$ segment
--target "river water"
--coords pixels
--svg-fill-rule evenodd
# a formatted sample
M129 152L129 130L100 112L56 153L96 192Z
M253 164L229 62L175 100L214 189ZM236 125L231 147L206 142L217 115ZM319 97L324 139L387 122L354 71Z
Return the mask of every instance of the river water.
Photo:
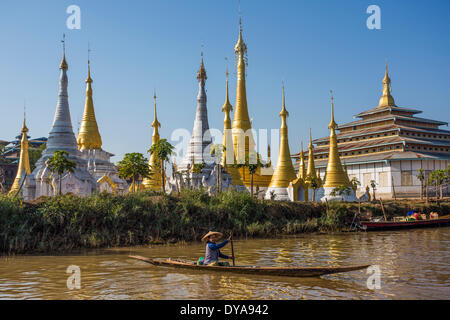
M139 247L97 250L57 256L27 255L0 257L0 299L450 299L450 228L402 231L322 235L304 235L279 239L237 240L234 245L237 265L277 266L337 266L366 264L377 265L380 270L380 289L369 289L366 282L371 275L365 270L313 278L297 278L224 274L158 267L128 258L128 255L141 255L146 257L183 258L194 260L204 255L204 244L198 243L183 245ZM70 265L79 266L81 289L68 289L67 280L70 275L66 271ZM229 254L231 249L228 245L222 251Z

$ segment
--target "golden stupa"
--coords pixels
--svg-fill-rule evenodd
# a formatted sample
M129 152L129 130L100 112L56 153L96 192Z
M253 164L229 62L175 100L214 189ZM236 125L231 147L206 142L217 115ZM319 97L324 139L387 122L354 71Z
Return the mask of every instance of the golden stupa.
M17 173L10 191L9 192L10 195L14 195L18 193L24 180L26 176L31 174L30 164L29 159L29 145L27 133L29 131L26 125L26 121L24 116L24 120L21 132L22 132L21 143L20 155L18 169Z
M284 85L283 87L283 96L282 109L280 113L281 120L280 135L280 146L277 164L269 186L269 188L288 188L291 182L297 178L295 172L292 162L288 139L288 129L286 120L289 114L285 106L285 100Z
M229 142L230 146L230 150L226 149L223 151L222 166L226 168L227 160L227 152L231 154L233 154L233 153L229 151L232 151L232 143L231 145L232 140L232 136L231 132L232 128L231 123L231 118L230 113L233 109L233 108L229 100L229 90L228 79L229 73L227 67L226 76L226 97L224 105L222 107L222 112L224 112L224 116L223 137L222 143L225 148Z
M102 140L99 132L98 125L96 119L94 107L92 94L93 94L91 85L93 81L90 74L90 61L88 61L88 76L85 82L87 83L86 94L85 106L84 110L81 124L77 139L78 148L80 151L94 149L101 149L102 145Z
M159 164L155 154L151 154L149 161L150 170L151 174L149 178L144 178L142 184L142 188L151 190L160 191L162 187L162 181L161 177L160 164ZM154 128L152 138L152 145L156 144L160 140L159 129L161 125L157 118L156 93L155 91L154 96L154 120L151 125Z
M256 152L255 144L253 136L251 132L251 122L249 116L246 94L246 88L245 71L247 60L246 55L247 51L247 47L243 39L242 30L242 23L240 17L239 26L239 36L238 41L235 46L235 51L237 66L237 78L236 99L234 117L232 125L232 138L234 154L234 160L238 163L243 163L249 159L255 158L259 159L260 157ZM251 176L247 167L236 168L228 166L228 172L232 178L233 184L248 187L251 185ZM262 187L267 187L270 183L272 175L271 168L259 168L253 176L253 182L255 186ZM231 147L231 143L227 142L226 148ZM230 158L226 162L231 163Z
M328 126L330 130L329 149L329 155L323 187L326 188L335 188L342 185L347 186L351 186L347 175L343 168L339 155L337 140L336 134L337 124L334 119L334 99L332 95L331 100L331 120Z

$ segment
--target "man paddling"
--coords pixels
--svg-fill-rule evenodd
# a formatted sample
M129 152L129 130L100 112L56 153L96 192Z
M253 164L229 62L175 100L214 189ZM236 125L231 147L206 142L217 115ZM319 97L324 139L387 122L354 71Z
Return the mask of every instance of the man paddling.
M220 248L224 247L232 239L231 236L228 239L221 243L217 244L216 241L223 237L222 233L213 231L209 231L204 237L203 235L202 241L207 241L206 250L204 264L212 266L216 265L221 266L229 266L229 262L219 262L219 258L227 259L231 259L234 257L225 255L220 252Z

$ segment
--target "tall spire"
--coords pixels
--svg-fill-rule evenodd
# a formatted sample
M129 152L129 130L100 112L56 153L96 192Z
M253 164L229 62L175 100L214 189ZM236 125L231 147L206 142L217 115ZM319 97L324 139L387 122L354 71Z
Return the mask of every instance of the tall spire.
M224 117L223 138L222 143L225 148L222 165L225 166L227 161L226 158L227 149L230 152L232 147L233 148L231 132L232 127L231 126L231 120L230 113L233 109L233 108L229 100L229 85L228 78L229 74L228 70L228 66L227 64L226 75L226 97L225 102L221 110L225 113ZM225 59L228 61L227 57Z
M51 156L55 150L63 150L73 154L75 154L78 150L77 142L72 127L68 96L68 80L67 73L68 67L65 55L65 35L62 42L63 44L63 58L60 67L60 74L58 98L56 110L53 123L47 143L47 147L44 153L44 156Z
M158 162L155 153L151 153L149 161L149 165L151 173L151 176L143 180L142 184L145 189L157 190L161 190L162 186L161 175ZM160 140L159 129L161 125L157 118L157 104L156 102L157 98L156 94L156 90L154 90L154 119L151 125L153 127L152 142L152 146Z
M298 174L297 176L302 179L305 179L307 175L306 174L305 160L303 148L303 140L301 143L301 147L299 163L299 169Z
M21 147L20 152L19 163L17 173L9 194L13 195L19 191L22 184L26 176L31 174L30 164L29 159L29 144L27 135L29 130L26 125L26 118L24 112L24 119L22 128L21 133L22 133L21 142Z
M180 170L187 170L188 163L191 163L191 159L194 158L194 163L198 163L209 162L210 152L210 147L212 143L212 139L209 130L206 89L205 88L207 78L204 63L204 56L202 50L201 57L201 61L199 70L197 74L197 78L199 87L197 98L197 104L194 123L191 137L186 154L184 156L180 166Z
M88 56L88 75L86 81L85 81L87 85L86 90L86 94L85 105L81 124L78 135L77 141L78 147L80 151L94 149L101 149L102 145L102 141L101 136L99 132L98 125L96 119L93 101L92 80L90 72L90 60ZM88 53L91 51L88 49Z
M285 102L284 83L283 86L283 96L282 109L280 113L281 120L280 135L280 146L278 158L276 167L270 183L269 188L272 187L286 188L290 186L289 185L296 177L290 154L289 144L288 139L288 130L286 118L290 115L286 109Z
M384 75L383 82L383 93L381 98L379 102L379 107L394 106L395 106L394 98L392 97L391 92L391 80L388 73L388 64L386 61L385 77Z
M247 142L247 138L242 137L252 126L249 115L246 94L246 71L245 71L247 60L246 55L247 51L247 47L243 39L242 24L242 20L240 15L239 20L239 37L235 47L235 51L237 70L237 78L236 99L234 117L232 126L233 130L233 141L236 158L240 158L244 155L238 153L238 143L245 143L245 155L252 151L254 142L252 137L249 137Z
M307 174L307 178L316 177L315 163L314 158L314 149L312 141L312 137L311 128L310 129L309 139L308 154L308 166L306 176Z
M156 90L154 90L154 97L153 95L154 101L154 120L151 125L154 128L153 137L157 137L156 141L152 143L159 141L159 129L161 126L160 122L158 121L157 114L157 104L156 102L157 98L156 94Z
M325 176L324 187L334 188L342 185L349 186L349 182L348 177L344 170L340 160L338 148L337 139L336 133L337 125L334 121L334 98L331 90L331 120L329 126L330 131L329 154L327 167Z

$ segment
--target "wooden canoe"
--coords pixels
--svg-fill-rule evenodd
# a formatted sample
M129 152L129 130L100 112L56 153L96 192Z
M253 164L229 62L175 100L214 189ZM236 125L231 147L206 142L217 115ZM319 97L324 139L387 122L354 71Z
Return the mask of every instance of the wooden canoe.
M205 271L228 272L240 274L250 274L276 276L301 277L312 277L330 274L346 272L365 269L371 265L339 267L268 267L246 266L218 266L196 265L195 262L189 261L166 259L150 259L139 256L128 256L131 258L135 259L157 266L161 266L197 270Z
M429 227L435 227L446 226L450 224L450 216L444 216L437 219L433 219L410 221L381 221L377 222L367 221L361 221L361 225L363 230L370 231L378 231L400 229L420 228Z

